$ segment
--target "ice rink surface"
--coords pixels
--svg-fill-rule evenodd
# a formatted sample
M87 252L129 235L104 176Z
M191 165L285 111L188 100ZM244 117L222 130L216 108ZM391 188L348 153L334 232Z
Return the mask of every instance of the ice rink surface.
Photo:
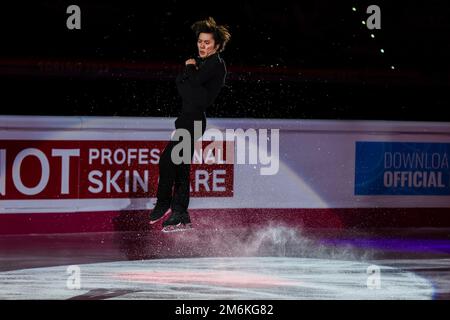
M388 230L366 231L322 230L301 230L277 226L269 226L258 231L232 230L211 232L194 230L173 234L147 233L138 231L132 232L53 235L5 236L0 237L0 299L241 299L450 299L450 241L447 230Z
M108 296L120 299L303 299L430 299L433 295L433 287L429 281L410 272L391 267L377 266L379 274L372 273L373 282L369 276L370 264L351 261L312 259L280 257L258 257L252 258L238 257L236 258L187 258L116 262L79 265L80 283L74 281L73 267L62 266L20 270L1 273L0 299L58 299L91 298Z

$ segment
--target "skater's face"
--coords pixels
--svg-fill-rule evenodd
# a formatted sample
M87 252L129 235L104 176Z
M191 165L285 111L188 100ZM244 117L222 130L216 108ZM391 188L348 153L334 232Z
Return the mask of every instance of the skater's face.
M205 58L217 52L218 46L220 45L216 45L215 42L214 38L212 33L200 33L198 37L197 45L198 47L199 55L201 58Z

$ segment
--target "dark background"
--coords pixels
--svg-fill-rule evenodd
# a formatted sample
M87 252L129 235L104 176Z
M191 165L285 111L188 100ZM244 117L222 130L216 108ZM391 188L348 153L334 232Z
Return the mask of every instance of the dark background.
M223 55L229 71L227 84L215 104L208 111L208 117L298 118L305 119L354 119L450 121L449 104L450 11L446 1L390 1L386 2L319 0L314 1L282 0L267 2L255 1L192 1L180 0L135 2L131 1L36 1L0 5L0 72L1 114L144 116L176 116L180 109L180 101L173 79L186 60L196 53L196 40L189 27L197 20L213 16L219 24L229 24L232 39ZM66 25L66 9L71 3L81 6L81 30L67 30ZM381 7L381 30L370 30L361 22L368 19L366 9L371 3Z

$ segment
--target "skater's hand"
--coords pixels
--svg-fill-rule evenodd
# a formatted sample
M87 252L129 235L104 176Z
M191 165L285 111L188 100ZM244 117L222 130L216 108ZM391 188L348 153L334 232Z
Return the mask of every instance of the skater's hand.
M186 66L190 64L194 65L195 67L196 63L196 60L194 59L189 59L185 62Z

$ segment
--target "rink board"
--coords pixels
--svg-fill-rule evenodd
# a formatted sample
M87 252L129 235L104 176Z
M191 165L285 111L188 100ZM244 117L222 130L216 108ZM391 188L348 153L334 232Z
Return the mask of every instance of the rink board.
M222 133L226 143L219 154L203 154L202 163L194 163L191 172L191 196L190 211L199 228L208 228L210 222L223 227L255 226L275 222L311 227L450 227L450 171L448 165L450 150L450 124L433 122L355 121L260 119L209 119L203 143L204 150L212 140L210 135ZM155 201L159 157L172 133L175 118L65 117L0 116L0 234L78 232L91 232L133 229L140 224ZM226 130L233 130L234 135L225 135Z

